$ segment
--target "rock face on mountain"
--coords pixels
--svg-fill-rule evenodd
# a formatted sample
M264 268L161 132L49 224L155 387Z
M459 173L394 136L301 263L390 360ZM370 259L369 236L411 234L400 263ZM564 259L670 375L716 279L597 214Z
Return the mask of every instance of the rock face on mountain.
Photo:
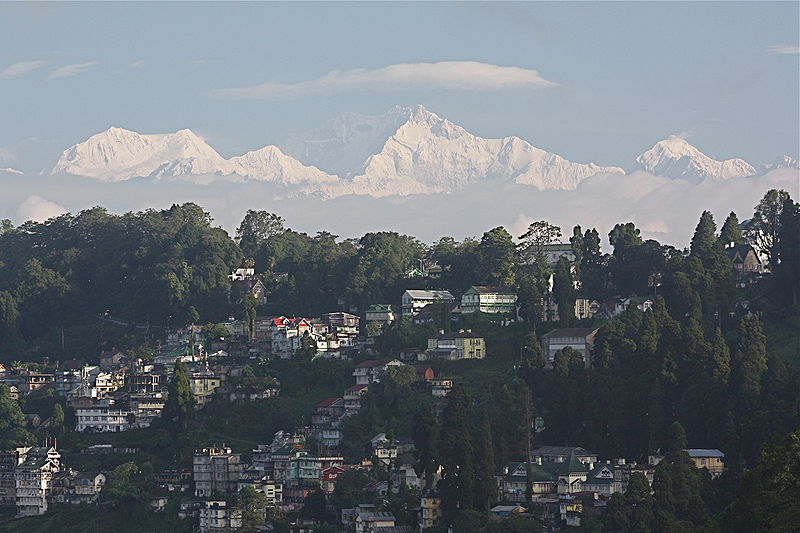
M678 179L686 179L692 181L702 181L708 178L718 180L751 176L757 173L754 167L742 159L737 158L719 161L708 156L679 136L672 136L656 143L653 147L636 158L636 162L642 170L658 175Z

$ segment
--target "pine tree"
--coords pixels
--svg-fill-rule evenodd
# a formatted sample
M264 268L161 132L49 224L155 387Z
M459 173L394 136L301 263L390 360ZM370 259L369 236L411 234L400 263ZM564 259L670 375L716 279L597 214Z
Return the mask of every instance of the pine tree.
M488 512L490 503L496 498L497 488L497 483L494 477L495 473L492 443L492 433L488 415L485 409L481 409L478 418L478 423L474 425L474 432L472 436L474 444L475 506L478 511Z
M726 219L720 231L719 241L725 246L727 246L731 243L737 245L746 243L745 241L741 227L736 214L732 210Z
M169 385L167 402L166 402L162 416L166 421L177 421L184 425L192 413L195 403L190 384L189 377L188 368L184 362L176 362Z
M442 469L442 478L438 485L443 500L442 505L445 520L451 522L460 510L472 509L475 495L475 483L473 435L472 431L473 419L472 401L462 386L457 386L449 393L447 404L443 413L442 427L439 452Z
M432 488L434 477L437 467L437 429L436 420L431 403L425 403L418 408L414 418L413 438L417 452L417 457L419 461L419 470L418 475L425 475L425 480L426 488Z
M761 393L761 387L762 377L767 368L766 349L766 341L761 322L755 315L742 317L738 331L739 336L734 353L733 364L733 377L735 392L741 402L749 403Z

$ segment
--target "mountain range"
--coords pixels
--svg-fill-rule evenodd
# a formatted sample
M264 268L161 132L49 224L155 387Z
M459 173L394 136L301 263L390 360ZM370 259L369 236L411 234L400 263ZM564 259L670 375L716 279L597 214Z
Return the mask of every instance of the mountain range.
M320 128L229 159L223 157L200 137L188 129L168 134L142 134L117 127L113 127L65 150L52 170L53 174L67 173L107 181L121 181L136 178L182 180L205 184L217 180L270 182L285 188L290 196L314 195L329 198L351 194L382 196L452 192L477 183L493 182L528 185L540 190L573 190L584 180L595 175L625 175L624 168L569 161L559 155L540 149L517 137L490 139L480 137L420 106L410 108L396 107L378 117L346 112ZM636 158L635 165L628 170L640 170L670 178L697 182L754 176L778 168L800 168L796 159L786 156L759 171L743 159L714 160L678 136L672 136L659 142Z

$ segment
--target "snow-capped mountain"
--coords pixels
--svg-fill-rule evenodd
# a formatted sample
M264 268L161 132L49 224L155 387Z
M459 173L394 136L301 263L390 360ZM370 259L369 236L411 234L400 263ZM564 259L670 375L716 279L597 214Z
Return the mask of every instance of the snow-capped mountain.
M141 134L113 126L107 131L94 135L87 140L64 151L52 172L57 173L64 172L98 179L104 181L121 181L136 177L167 178L181 178L193 181L208 181L194 178L205 176L236 176L259 180L290 184L305 182L329 182L337 179L313 167L308 167L291 157L285 155L276 146L269 146L226 160L201 138L188 129L169 134Z
M796 169L800 169L800 160L799 160L787 155L785 155L768 164L763 166L763 172L768 172L774 170L786 168Z
M457 190L471 184L488 180L506 181L535 186L539 189L574 189L582 180L599 173L625 174L621 168L575 163L535 147L520 138L486 139L473 135L461 127L429 111L421 106L406 110L408 118L386 141L380 151L367 159L362 170L352 181L356 191L379 196L390 194L425 193Z
M701 181L707 178L719 180L733 178L753 176L757 173L754 167L742 159L737 158L719 161L707 156L680 136L671 136L666 139L659 141L651 148L637 157L636 162L641 169L650 173L676 179L686 179L692 181Z

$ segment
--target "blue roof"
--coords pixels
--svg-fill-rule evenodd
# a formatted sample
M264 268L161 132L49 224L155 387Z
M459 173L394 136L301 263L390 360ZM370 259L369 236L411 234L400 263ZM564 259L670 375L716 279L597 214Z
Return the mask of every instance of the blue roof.
M717 449L687 449L685 450L689 455L691 457L717 457L724 458L724 453Z

